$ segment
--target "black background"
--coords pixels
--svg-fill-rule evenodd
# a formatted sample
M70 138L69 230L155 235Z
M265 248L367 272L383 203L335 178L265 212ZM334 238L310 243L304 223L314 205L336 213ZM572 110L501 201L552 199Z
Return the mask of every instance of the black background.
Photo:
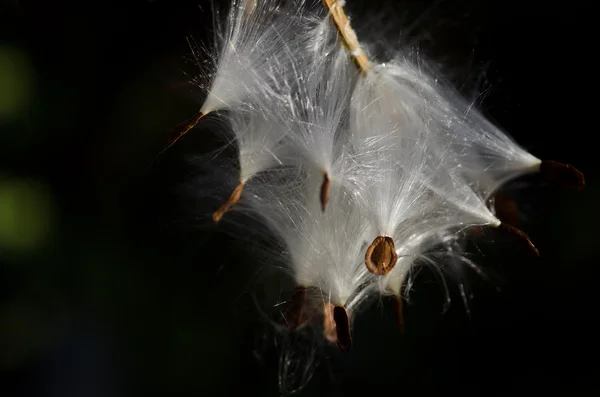
M257 312L253 297L281 288L275 279L258 276L248 244L234 240L218 228L206 227L207 204L194 199L193 183L198 171L185 159L207 148L205 135L191 134L153 163L154 158L165 145L168 130L195 113L202 101L202 92L189 86L185 72L196 70L185 59L189 55L188 34L203 42L211 35L211 4L201 1L102 2L4 1L0 15L0 49L30 82L23 106L0 119L0 185L41 186L45 195L40 199L49 223L43 238L25 250L0 241L0 396L241 395L276 395L278 355L273 330ZM519 1L445 1L434 2L359 2L350 9L361 37L397 39L420 46L467 96L483 90L477 102L490 117L537 157L574 164L586 174L587 188L582 192L565 191L534 177L514 183L525 229L541 252L540 259L533 258L513 240L498 235L496 248L483 260L502 277L491 283L474 278L470 320L458 298L445 314L441 314L442 294L426 272L417 282L412 304L406 308L407 335L397 334L388 305L375 305L356 319L353 351L343 355L328 348L305 395L495 395L543 394L560 396L598 395L598 352L596 316L598 309L597 226L597 107L595 39L597 17L586 1L523 4ZM24 202L17 224L24 230L40 216ZM367 18L366 10L380 10L376 17ZM403 36L398 36L405 26L413 27ZM4 215L13 209L0 208Z

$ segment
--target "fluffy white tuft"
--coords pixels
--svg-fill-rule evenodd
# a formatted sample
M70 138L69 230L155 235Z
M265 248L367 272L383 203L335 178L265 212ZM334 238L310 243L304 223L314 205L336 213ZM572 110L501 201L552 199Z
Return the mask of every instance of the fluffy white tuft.
M231 9L219 39L221 50L218 54L212 84L201 110L203 114L226 108L238 154L239 185L217 215L219 219L239 201L270 228L285 249L272 251L273 263L284 263L299 288L316 290L324 305L314 307L336 306L339 321L355 315L357 308L374 294L401 296L416 265L427 265L440 272L440 261L477 269L461 252L462 230L476 225L498 227L502 223L487 206L491 195L509 180L540 169L541 161L526 151L457 94L403 56L401 51L388 63L368 58L349 25L335 26L346 17L339 12L344 2L324 1L334 18L324 15L324 7L315 10L303 1L255 0L232 0ZM333 321L328 309L316 314ZM241 191L247 183L252 188Z

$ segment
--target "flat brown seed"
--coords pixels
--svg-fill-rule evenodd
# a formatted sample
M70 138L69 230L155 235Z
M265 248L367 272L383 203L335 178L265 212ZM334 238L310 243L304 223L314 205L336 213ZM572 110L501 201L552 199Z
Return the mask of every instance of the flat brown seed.
M184 135L197 125L197 124L204 116L203 112L199 112L195 116L191 118L180 124L171 130L168 135L168 144L171 145L181 138Z
M512 234L516 235L518 237L527 244L529 249L537 256L539 256L539 250L535 246L528 235L524 232L517 228L511 225L502 222L499 226L500 229L505 230Z
M377 275L384 275L390 272L394 267L397 261L397 256L393 239L387 236L377 236L367 250L365 257L365 263L369 271Z
M307 291L305 287L299 286L294 289L292 296L289 301L285 311L285 319L289 330L292 331L296 330L304 321L304 309L306 302L306 297Z
M506 194L502 192L498 192L494 197L494 207L496 216L502 223L506 223L511 225L514 227L518 227L519 223L519 209L517 203L511 198Z
M399 329L401 333L404 333L405 328L404 327L403 305L402 297L400 296L395 296L393 300L394 312L395 310L397 324Z
M224 214L230 210L230 208L238 202L241 196L244 187L244 183L240 182L233 191L228 200L217 209L213 214L213 222L218 223L224 215Z
M333 313L333 317L335 324L336 334L338 347L343 351L349 350L352 346L352 341L350 331L350 324L348 314L345 308L341 306L335 306Z
M336 324L334 320L334 310L335 306L329 302L323 302L323 324L324 336L327 341L331 343L337 343L337 335Z
M573 166L569 164L565 164L551 160L545 160L541 162L540 173L550 181L566 188L577 190L582 190L585 185L585 179L583 174Z
M327 173L325 173L324 172L323 179L320 190L320 199L322 211L325 211L325 208L329 200L329 194L331 182L329 178Z

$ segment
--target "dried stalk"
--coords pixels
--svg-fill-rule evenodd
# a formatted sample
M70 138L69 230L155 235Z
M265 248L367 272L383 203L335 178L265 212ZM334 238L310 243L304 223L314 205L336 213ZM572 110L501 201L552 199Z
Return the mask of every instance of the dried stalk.
M323 3L330 13L332 19L336 26L344 45L351 55L360 71L365 74L371 69L371 65L367 57L359 44L356 34L350 25L350 22L343 9L343 2L340 0L323 0Z

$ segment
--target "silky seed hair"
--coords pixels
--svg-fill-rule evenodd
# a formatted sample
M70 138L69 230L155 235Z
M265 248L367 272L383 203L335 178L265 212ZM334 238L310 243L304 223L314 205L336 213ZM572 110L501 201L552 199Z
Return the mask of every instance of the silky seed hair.
M413 59L411 49L397 48L389 59L377 59L368 53L373 44L357 36L352 26L358 20L348 18L342 0L305 1L297 0L232 0L226 19L217 25L217 41L214 51L205 55L213 61L212 80L200 111L171 136L172 143L193 130L205 114L227 109L221 116L231 125L229 142L237 148L230 175L236 175L232 190L222 197L220 207L208 209L215 224L224 229L233 225L221 222L237 210L248 219L258 219L274 242L263 254L265 264L292 278L296 285L284 302L272 302L272 306L283 304L281 333L285 341L308 334L319 337L314 346L333 345L346 352L353 344L352 328L366 304L388 295L394 297L398 326L403 330L402 303L410 291L416 269L426 265L438 276L449 303L448 285L443 274L459 274L462 267L484 274L464 253L465 230L490 226L511 233L536 250L526 234L515 226L500 220L489 206L490 199L506 182L526 174L538 172L569 187L582 188L583 177L574 167L553 161L542 161L526 151L451 88ZM314 354L301 354L299 344L283 343L278 384L282 392L298 391L310 380L316 362ZM459 287L465 302L468 290L459 278Z

